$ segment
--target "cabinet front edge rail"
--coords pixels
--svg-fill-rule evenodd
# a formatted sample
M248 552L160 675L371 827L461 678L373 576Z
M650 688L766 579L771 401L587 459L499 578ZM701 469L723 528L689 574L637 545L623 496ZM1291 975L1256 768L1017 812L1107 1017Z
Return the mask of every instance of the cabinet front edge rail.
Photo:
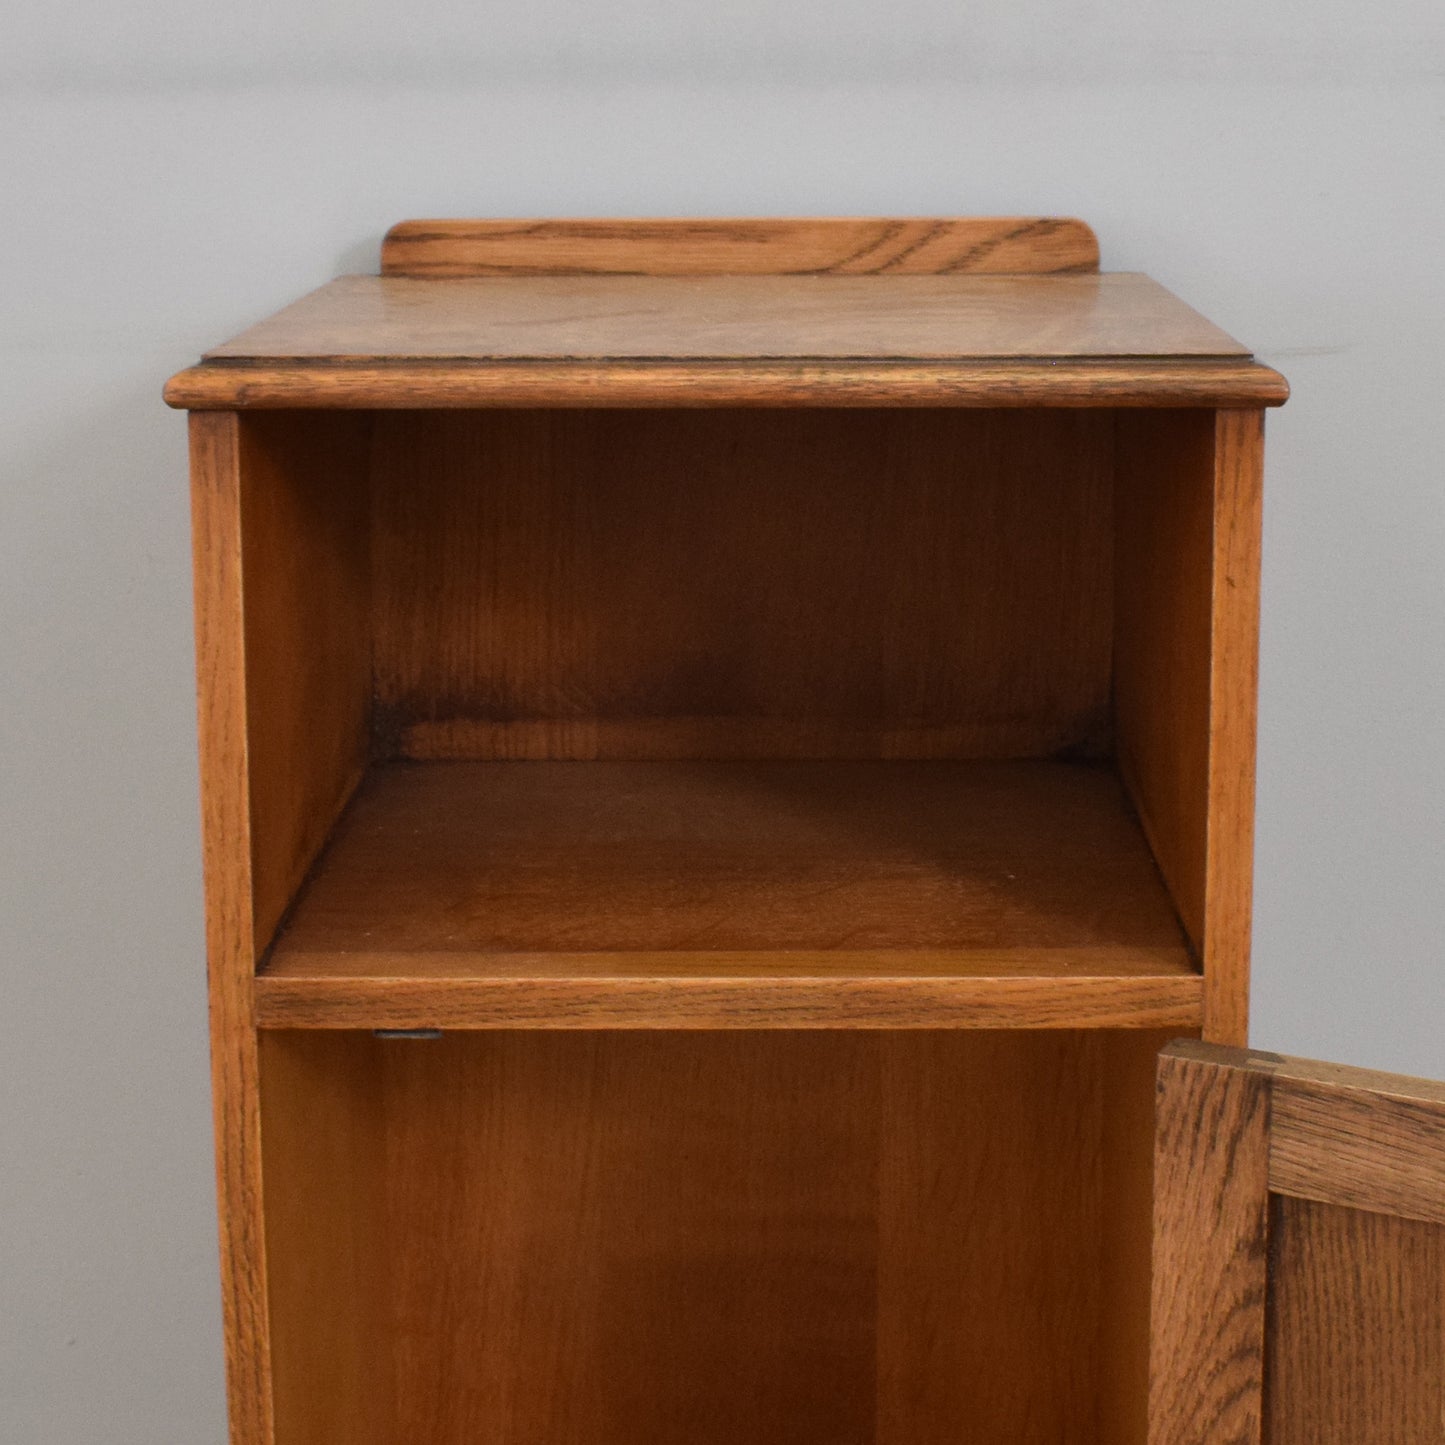
M1202 978L1184 971L1174 974L1104 977L856 977L845 980L814 977L408 978L260 975L256 981L256 1021L261 1028L287 1029L441 1028L462 1029L991 1028L1024 1029L1117 1027L1195 1030L1202 1022Z
M439 409L493 407L897 406L982 407L1034 406L1237 407L1278 406L1288 398L1288 383L1273 369L1252 360L1039 361L894 362L890 361L538 361L389 361L381 363L211 361L180 372L165 386L165 400L173 407L196 410L315 408Z

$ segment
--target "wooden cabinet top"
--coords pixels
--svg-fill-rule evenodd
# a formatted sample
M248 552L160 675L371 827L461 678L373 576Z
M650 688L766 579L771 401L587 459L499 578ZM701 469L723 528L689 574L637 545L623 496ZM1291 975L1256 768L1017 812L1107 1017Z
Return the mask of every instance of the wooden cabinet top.
M384 248L382 276L342 276L208 353L201 364L173 379L166 398L177 406L710 405L1278 404L1287 393L1283 379L1187 305L1144 275L1089 270L1088 252L1060 247L1073 232L1045 231L1035 249L1021 249L1019 222L780 222L694 223L670 250L658 223L614 223L599 240L574 223L547 223L541 235L501 229L499 223L412 223L396 228ZM885 251L875 270L860 274L857 227L890 225L938 227L910 249ZM992 268L999 254L965 227L1013 225L1008 272ZM827 265L822 244L837 246L846 260Z
M1033 276L568 276L429 279L344 275L206 354L208 359L257 360L678 360L936 360L1120 358L1242 358L1249 351L1143 274Z

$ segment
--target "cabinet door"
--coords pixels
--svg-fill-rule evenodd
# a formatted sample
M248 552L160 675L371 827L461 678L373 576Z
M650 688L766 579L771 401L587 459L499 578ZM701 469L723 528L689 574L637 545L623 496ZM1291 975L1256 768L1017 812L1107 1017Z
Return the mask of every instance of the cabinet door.
M1158 1070L1149 1445L1445 1445L1445 1085L1242 1050L1181 1041L1163 1051Z

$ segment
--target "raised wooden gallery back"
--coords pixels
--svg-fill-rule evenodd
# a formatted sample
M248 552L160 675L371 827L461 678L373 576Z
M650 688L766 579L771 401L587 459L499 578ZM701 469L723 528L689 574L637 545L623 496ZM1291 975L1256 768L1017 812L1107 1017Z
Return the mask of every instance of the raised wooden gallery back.
M1093 234L1078 221L1010 220L408 222L387 236L381 277L344 277L217 350L167 388L191 418L211 1000L233 1445L730 1445L1144 1442L1147 1424L1154 1056L1172 1033L1243 1044L1247 1012L1262 415L1286 395L1280 377L1146 277L1099 274Z

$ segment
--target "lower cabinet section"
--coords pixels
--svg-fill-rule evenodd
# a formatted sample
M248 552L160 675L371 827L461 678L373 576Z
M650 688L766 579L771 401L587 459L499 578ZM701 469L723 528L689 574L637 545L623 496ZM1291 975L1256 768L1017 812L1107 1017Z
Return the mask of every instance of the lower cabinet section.
M1165 1036L1149 1031L448 1033L436 1039L383 1039L357 1032L263 1032L261 1059L264 1212L277 1445L545 1445L1047 1445L1143 1441L1146 1433L1154 1061Z

